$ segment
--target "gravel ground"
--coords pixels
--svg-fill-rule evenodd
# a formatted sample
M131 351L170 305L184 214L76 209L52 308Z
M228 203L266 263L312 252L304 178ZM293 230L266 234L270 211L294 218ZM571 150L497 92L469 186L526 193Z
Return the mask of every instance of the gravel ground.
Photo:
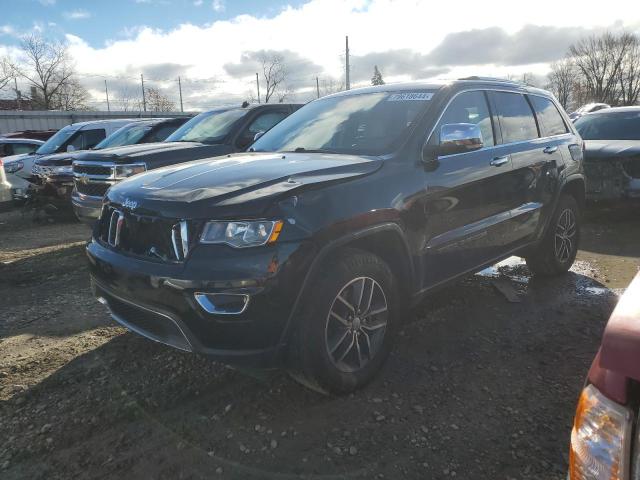
M640 227L633 209L590 212L583 233L583 249L573 270L562 278L536 280L516 257L437 292L412 314L381 374L368 388L346 397L324 397L301 387L282 373L233 370L199 356L185 354L146 340L117 326L90 294L83 250L89 229L77 223L36 224L16 213L0 215L0 478L29 478L257 478L378 478L565 479L568 439L576 400L605 324L618 295L637 271L640 260ZM517 291L519 303L509 302L496 285Z

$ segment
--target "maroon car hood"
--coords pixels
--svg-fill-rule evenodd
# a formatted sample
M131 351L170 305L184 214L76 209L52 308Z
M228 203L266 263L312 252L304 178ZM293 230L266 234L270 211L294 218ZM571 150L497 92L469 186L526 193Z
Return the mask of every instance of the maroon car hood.
M600 365L603 368L636 380L640 380L640 271L620 299L605 328L599 357Z

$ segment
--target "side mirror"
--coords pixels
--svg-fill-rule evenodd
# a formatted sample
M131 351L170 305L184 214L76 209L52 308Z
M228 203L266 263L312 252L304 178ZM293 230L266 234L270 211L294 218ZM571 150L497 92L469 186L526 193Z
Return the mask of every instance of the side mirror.
M72 152L76 150L76 149L73 144L72 146L71 144L67 146L66 151L68 152Z
M481 131L478 125L469 123L458 123L456 124L446 124L441 127L440 136L439 155L442 156L468 152L477 150L483 147L483 140Z
M263 131L258 131L254 136L253 140L254 142L258 140L265 132Z

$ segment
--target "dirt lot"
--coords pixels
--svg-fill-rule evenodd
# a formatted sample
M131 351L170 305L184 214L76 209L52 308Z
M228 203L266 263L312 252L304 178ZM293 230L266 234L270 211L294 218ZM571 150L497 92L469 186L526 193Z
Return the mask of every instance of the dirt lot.
M304 389L280 372L260 373L234 370L193 355L184 354L136 336L117 326L90 294L82 246L90 231L78 223L35 224L17 214L0 215L0 478L40 478L372 478L565 479L567 445L576 399L605 323L621 291L637 271L640 260L640 223L635 209L589 212L578 261L570 274L551 280L533 279L517 259L468 278L434 295L414 313L381 375L368 388L348 397L330 399ZM504 281L520 294L520 303L509 303L494 285Z

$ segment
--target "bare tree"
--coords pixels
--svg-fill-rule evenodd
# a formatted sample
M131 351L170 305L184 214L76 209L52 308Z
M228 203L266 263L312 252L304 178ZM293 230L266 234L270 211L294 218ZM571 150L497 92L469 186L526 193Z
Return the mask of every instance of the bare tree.
M638 101L640 93L640 40L636 35L631 35L628 39L629 43L624 55L618 77L619 95L619 103L626 105L635 105Z
M560 103L565 109L569 108L570 103L572 100L572 94L576 86L578 79L577 72L575 66L571 60L567 58L551 64L551 70L548 76L548 80L547 89L551 91L556 97Z
M139 88L125 85L117 90L116 89L112 102L116 109L127 112L128 111L143 111L142 102L140 96L140 92Z
M0 91L6 88L11 80L14 78L14 73L12 65L7 57L2 57L4 58L0 58Z
M67 111L76 110L89 110L87 103L90 97L89 92L82 86L78 80L74 78L70 78L67 82L65 82L53 96L52 99L52 106L54 109Z
M58 42L48 41L36 35L31 35L23 38L21 47L25 60L14 67L17 74L26 79L35 90L36 94L32 101L38 101L40 108L49 109L54 108L56 96L65 84L69 82L74 73L73 67L70 61L66 45Z
M265 52L260 55L260 61L262 66L263 78L266 87L264 95L265 103L268 103L276 91L281 89L287 77L287 72L283 57L280 53L268 54Z
M151 111L160 112L167 112L175 110L175 102L171 101L168 97L162 94L158 89L154 88L146 88L146 97L147 109Z
M328 78L323 78L320 84L321 96L325 96L345 90L345 84L343 80L339 81L332 77Z
M617 35L606 33L599 36L593 35L579 41L570 47L570 55L581 75L590 94L592 101L596 101L616 104L618 99L617 89L624 60L633 43L634 36L627 33Z

